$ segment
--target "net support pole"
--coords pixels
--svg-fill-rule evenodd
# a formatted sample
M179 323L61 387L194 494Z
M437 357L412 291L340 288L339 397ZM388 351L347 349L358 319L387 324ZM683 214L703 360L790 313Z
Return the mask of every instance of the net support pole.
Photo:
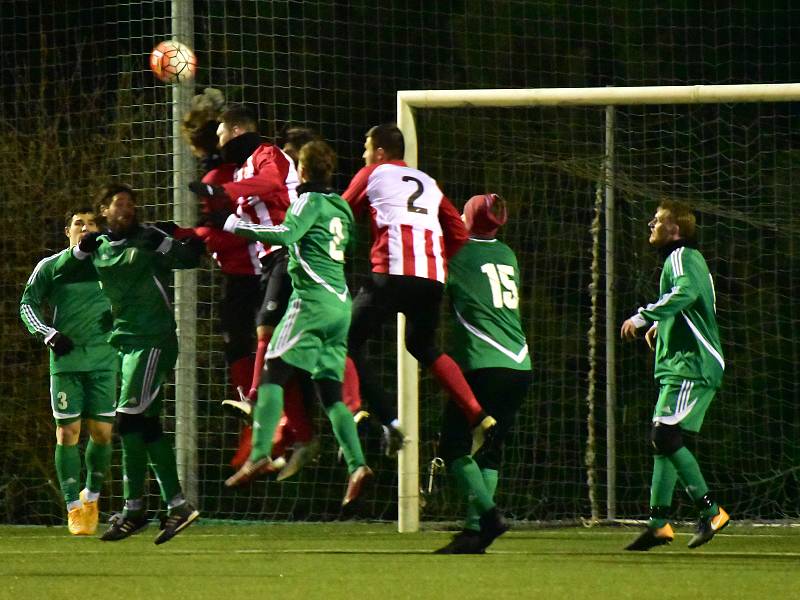
M195 503L198 499L197 453L196 368L197 272L193 269L175 271L174 309L179 347L179 353L175 370L175 443L178 470L185 496ZM182 142L180 128L183 116L188 109L194 90L192 82L172 85L172 105L173 189L174 219L182 226L192 226L196 221L196 204L186 185L194 178L196 165L188 145ZM172 0L172 31L175 39L193 48L193 0Z
M604 170L605 192L605 314L606 366L606 424L607 520L616 519L616 366L616 350L617 336L616 331L615 242L614 152L615 110L614 105L608 105L605 114L605 153Z
M397 366L398 388L398 415L400 427L408 440L398 455L398 532L403 533L412 533L419 530L419 492L419 432L418 363L408 352L405 346L405 316L398 313L397 320ZM405 142L405 162L412 167L417 167L417 145L413 114L410 107L398 97L398 127L403 131Z

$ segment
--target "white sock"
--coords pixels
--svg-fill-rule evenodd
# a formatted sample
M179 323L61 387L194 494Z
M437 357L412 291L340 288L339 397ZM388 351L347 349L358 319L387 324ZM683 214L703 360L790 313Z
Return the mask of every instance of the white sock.
M67 511L70 511L76 508L80 509L83 505L81 501L80 500L76 500L67 503Z
M101 492L94 492L90 491L87 487L83 491L85 499L89 502L95 502L99 499L100 493Z

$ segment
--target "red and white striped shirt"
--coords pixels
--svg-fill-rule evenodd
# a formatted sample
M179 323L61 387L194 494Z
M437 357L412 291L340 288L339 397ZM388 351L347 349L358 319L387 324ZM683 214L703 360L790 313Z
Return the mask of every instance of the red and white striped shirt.
M202 226L192 228L176 228L172 235L176 239L184 239L194 236L201 238L205 244L208 251L217 262L223 273L235 275L261 275L261 263L258 256L260 248L254 243L240 236L214 228ZM211 170L202 178L202 182L218 186L232 181L236 166L227 162Z
M447 256L452 256L469 238L457 211L439 188L435 180L422 171L408 167L403 161L393 160L363 167L355 176L342 196L350 203L355 215L369 207L372 221L373 237L371 260L373 272L420 277L445 282Z
M282 223L290 203L297 199L296 189L300 183L293 160L275 145L264 143L259 146L241 167L234 171L233 181L222 185L227 195L232 198L236 208L236 214L245 221L265 225L278 225ZM264 250L260 242L256 242L261 249L260 256L268 254L280 246L275 246Z

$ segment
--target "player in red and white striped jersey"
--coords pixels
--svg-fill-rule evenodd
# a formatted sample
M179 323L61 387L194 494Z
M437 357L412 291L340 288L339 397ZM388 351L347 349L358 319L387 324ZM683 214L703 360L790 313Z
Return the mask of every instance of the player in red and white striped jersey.
M209 198L208 203L213 208L218 203L231 203L234 210L243 220L259 224L277 225L283 222L289 203L297 198L295 189L299 183L294 163L288 155L275 145L263 142L257 131L257 119L245 106L231 106L220 115L217 133L222 161L236 165L232 181L217 186L190 184L190 188L198 194ZM263 302L257 318L257 347L254 367L248 397L254 398L263 368L263 358L271 334L284 312L291 292L291 284L286 271L288 255L284 248L258 248L262 270Z
M465 414L478 437L495 423L481 408L457 364L437 348L435 342L446 273L447 257L454 255L469 238L457 210L444 195L433 178L418 169L411 168L402 160L405 152L403 134L395 124L384 124L371 128L366 135L364 158L366 166L355 175L343 196L350 204L356 216L369 210L373 234L371 254L372 273L369 281L359 292L354 301L348 351L355 363L361 382L362 395L383 425L389 454L396 452L402 445L403 436L399 430L394 408L367 356L366 343L378 333L383 322L400 312L406 315L405 343L410 353L431 372Z

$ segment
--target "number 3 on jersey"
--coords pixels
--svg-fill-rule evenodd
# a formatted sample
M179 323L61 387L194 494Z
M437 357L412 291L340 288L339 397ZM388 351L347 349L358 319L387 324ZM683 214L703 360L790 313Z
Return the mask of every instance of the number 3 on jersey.
M342 221L338 216L331 219L329 226L329 232L333 235L333 239L329 242L329 254L333 260L340 262L344 262L344 251L339 247L344 239L344 230Z
M487 275L491 289L493 304L495 308L505 308L514 309L518 308L519 299L517 286L514 280L514 267L509 265L487 263L481 266L481 271Z

